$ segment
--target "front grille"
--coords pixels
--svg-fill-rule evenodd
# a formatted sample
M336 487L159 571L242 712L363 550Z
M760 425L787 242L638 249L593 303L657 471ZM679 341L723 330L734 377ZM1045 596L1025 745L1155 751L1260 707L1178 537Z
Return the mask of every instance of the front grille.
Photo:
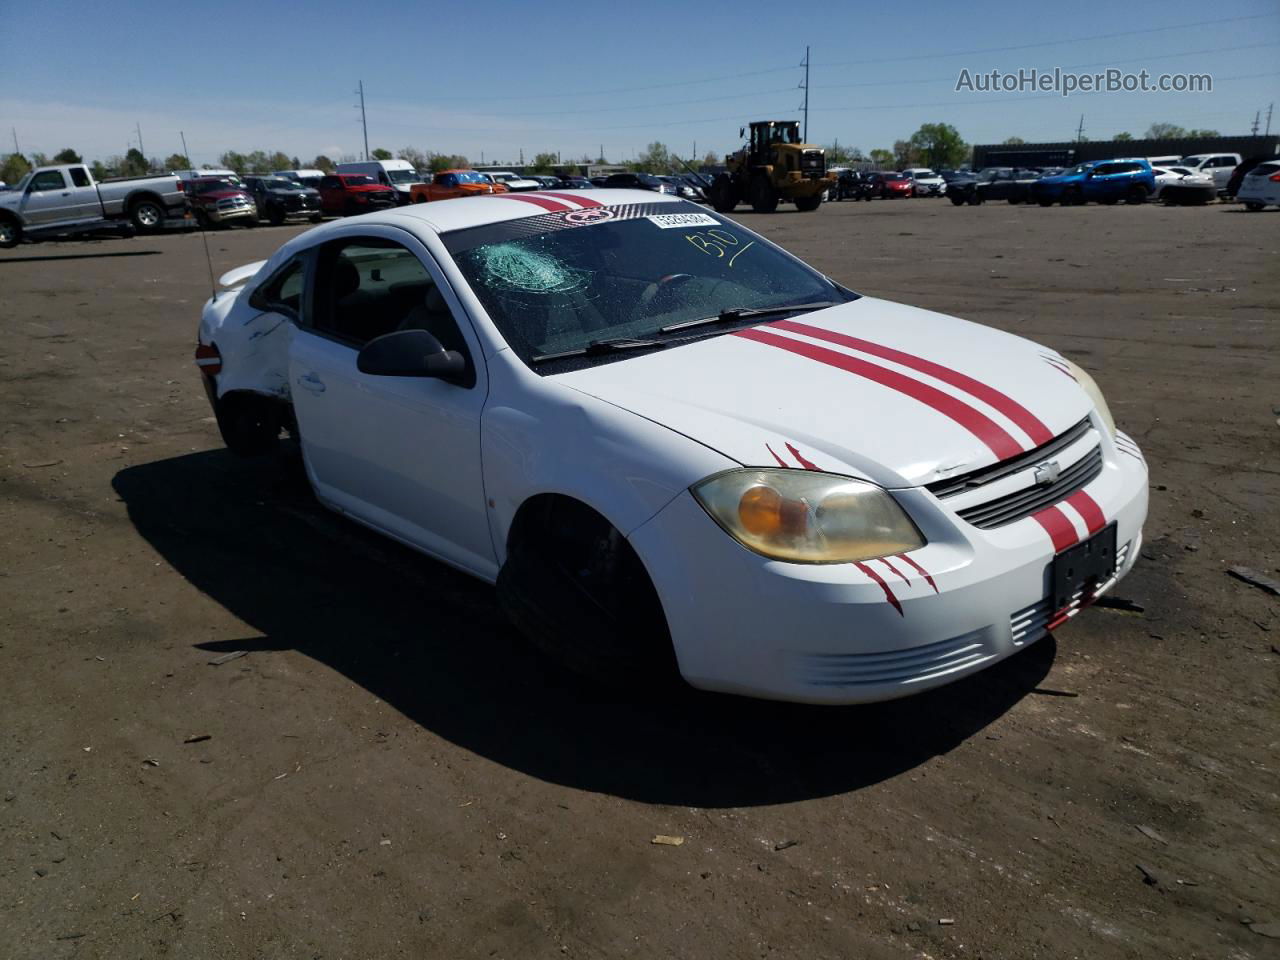
M959 511L958 515L967 522L982 529L993 529L1025 518L1068 497L1094 480L1101 472L1103 463L1100 445L1095 447L1081 459L1062 471L1057 480L1048 485L1032 487Z
M1026 453L974 471L928 484L925 488L941 499L977 488L1016 473L1053 456L1070 446L1086 434L1092 426L1087 416L1058 437Z

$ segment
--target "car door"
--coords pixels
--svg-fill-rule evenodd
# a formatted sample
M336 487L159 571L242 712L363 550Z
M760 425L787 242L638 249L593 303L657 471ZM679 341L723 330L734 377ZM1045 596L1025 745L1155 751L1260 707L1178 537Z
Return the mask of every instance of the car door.
M61 170L46 170L35 174L26 189L22 204L22 216L28 228L50 226L74 221L74 203L69 185Z
M480 424L487 388L483 357L470 323L429 252L410 233L391 227L362 225L320 247L303 319L290 345L290 385L307 471L319 498L353 517L451 563L491 580L496 574L481 469ZM358 350L378 335L414 328L429 329L445 346L465 354L473 382L458 384L430 378L373 376L357 370Z
M320 179L318 187L321 197L321 208L324 213L342 213L342 185L340 179L335 176L326 176Z
M1119 179L1116 174L1117 165L1104 163L1096 166L1089 171L1085 178L1083 186L1083 192L1085 200L1102 201L1108 199L1117 192L1115 180Z
M104 215L97 188L93 183L86 168L82 166L69 167L68 174L71 179L68 216L76 222L82 222L99 219Z

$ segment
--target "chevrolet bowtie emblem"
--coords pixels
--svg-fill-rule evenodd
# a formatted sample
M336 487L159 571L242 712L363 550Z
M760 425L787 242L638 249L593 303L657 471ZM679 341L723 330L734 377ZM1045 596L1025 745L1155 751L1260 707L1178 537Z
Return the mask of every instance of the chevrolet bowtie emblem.
M1052 484L1057 480L1061 473L1061 465L1055 460L1042 462L1036 466L1034 473L1034 481L1037 486L1048 486Z

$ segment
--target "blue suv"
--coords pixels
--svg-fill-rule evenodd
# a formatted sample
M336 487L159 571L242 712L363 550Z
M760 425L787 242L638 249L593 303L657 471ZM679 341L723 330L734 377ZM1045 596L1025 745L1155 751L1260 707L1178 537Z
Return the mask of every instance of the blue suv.
M1032 185L1032 198L1042 206L1051 206L1056 200L1063 205L1083 204L1092 201L1111 205L1122 200L1128 203L1142 203L1155 192L1155 177L1149 162L1143 158L1132 158L1082 163L1054 176L1041 178Z

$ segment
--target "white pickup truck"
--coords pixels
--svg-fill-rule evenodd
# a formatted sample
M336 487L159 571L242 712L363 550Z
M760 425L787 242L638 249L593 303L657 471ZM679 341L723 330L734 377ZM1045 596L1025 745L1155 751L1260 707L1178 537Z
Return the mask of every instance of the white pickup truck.
M185 215L186 199L176 176L165 175L111 179L96 183L87 167L81 164L38 167L26 175L12 188L0 193L0 247L13 247L25 238L35 240L46 236L99 230L112 225L144 231L160 229L167 215L179 217Z

